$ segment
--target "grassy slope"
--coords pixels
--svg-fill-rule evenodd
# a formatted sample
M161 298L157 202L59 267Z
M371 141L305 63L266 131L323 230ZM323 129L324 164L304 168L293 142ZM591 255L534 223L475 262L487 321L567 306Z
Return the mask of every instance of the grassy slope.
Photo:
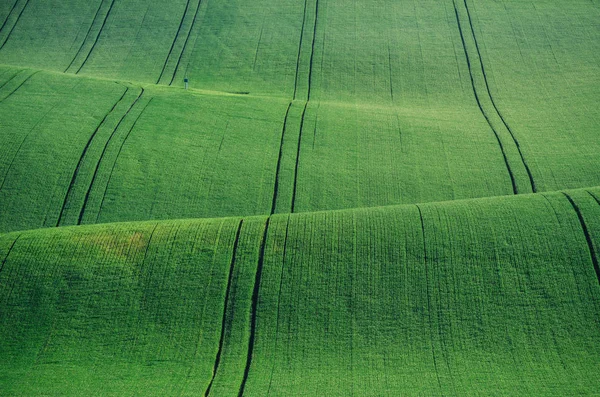
M236 395L243 379L250 345L252 358L243 390L250 395L337 395L446 394L494 392L498 394L533 393L540 395L588 394L598 389L600 288L577 212L562 192L551 194L360 210L271 216L265 238L266 218L151 222L103 225L8 234L0 237L0 251L6 260L0 274L0 310L11 319L2 323L0 389L4 395L49 393L156 394L202 395L210 383L215 395ZM568 193L586 220L587 233L596 248L600 245L599 205L588 192L581 190ZM589 190L598 197L600 189Z

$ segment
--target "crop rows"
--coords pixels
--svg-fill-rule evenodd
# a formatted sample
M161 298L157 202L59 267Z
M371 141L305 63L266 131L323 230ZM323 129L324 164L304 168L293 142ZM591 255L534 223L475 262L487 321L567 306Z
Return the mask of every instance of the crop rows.
M90 392L99 387L108 394L131 393L146 393L196 395L200 389L209 395L234 394L329 394L455 394L465 390L475 393L492 389L505 393L589 393L598 387L594 373L598 363L600 283L594 267L600 242L600 189L591 189L512 198L499 198L358 210L246 218L109 225L7 234L1 237L0 308L9 310L11 321L2 324L2 390L8 394L17 390L34 394L49 387L57 393Z

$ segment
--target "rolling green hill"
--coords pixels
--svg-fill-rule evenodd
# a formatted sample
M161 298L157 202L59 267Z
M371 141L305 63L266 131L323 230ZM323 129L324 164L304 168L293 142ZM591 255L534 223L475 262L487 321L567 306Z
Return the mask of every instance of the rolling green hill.
M174 0L8 0L0 2L0 395L274 395L594 395L599 389L600 347L600 7L597 1L515 0L276 0Z

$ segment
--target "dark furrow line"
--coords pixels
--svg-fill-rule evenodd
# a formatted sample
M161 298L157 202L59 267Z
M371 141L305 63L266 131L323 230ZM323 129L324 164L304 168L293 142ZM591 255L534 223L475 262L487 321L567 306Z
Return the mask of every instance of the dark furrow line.
M12 243L9 248L5 256L0 264L0 273L1 273L3 269L6 262L7 262L8 258L14 247L16 243L20 238L22 235L23 234L19 234Z
M9 39L11 35L16 27L23 13L27 7L30 0L26 0L25 4L19 14L7 36L3 42L0 46L0 50L1 50ZM7 19L8 21L8 16Z
M85 44L98 17L102 7L104 0L101 0L97 10L92 21L84 38L77 52L68 66L64 71L65 74L71 67L83 49Z
M259 36L259 37L256 48L255 53L253 64L253 71L255 70L257 61L258 54L260 46L262 39L264 28L264 17L263 20L263 25L261 26L261 30Z
M58 227L62 220L68 199L74 186L75 181L78 175L80 167L87 152L93 140L100 128L104 123L109 115L110 115L125 96L129 89L130 88L126 88L124 92L117 102L113 106L108 113L106 113L104 117L90 136L81 154L76 167L73 174L66 194L63 203L56 226Z
M284 141L284 137L286 129L289 112L293 102L289 102L288 106L285 113L281 135L279 151L274 185L274 189L271 209L270 214L273 214L275 210L279 187L279 175L281 167L282 155Z
M309 65L308 88L307 97L307 101L310 101L311 97L312 78L314 53L317 29L318 18L319 0L316 0L315 11L314 25L313 30L313 34L311 46L311 53Z
M171 79L169 85L173 85L172 84L174 80L178 69L179 69L180 63L187 47L188 42L190 38L195 25L200 8L201 8L202 0L199 0L193 19L181 52L178 58L178 60L174 69L172 78Z
M4 98L0 99L0 103L4 102L6 100L19 90L23 85L27 82L35 75L41 71L36 71L29 76Z
M6 24L8 21L13 12L16 8L17 4L18 4L19 0L15 0L15 1L11 9L3 22L2 26L0 28L0 33L2 32L6 25Z
M293 96L293 100L296 100L298 82L299 74L299 67L300 63L301 51L302 46L305 27L306 16L307 4L308 0L305 0L304 5L304 11L302 24L300 38L298 47L297 60L296 65L295 76Z
M6 86L9 83L19 74L24 70L19 70L4 83L1 85L0 86L0 90Z
M479 59L482 72L487 92L493 107L500 119L511 136L520 156L529 178L533 193L537 193L537 190L533 176L523 154L518 140L496 105L495 101L490 89L487 77L476 34L475 33L467 0L463 0L467 14L470 27Z
M264 231L261 242L256 274L252 298L250 333L246 363L242 380L238 394L238 397L243 397L245 387L247 382L252 359L256 334L256 326L257 314L258 298L264 260L267 236L271 218L270 215L266 221Z
M212 386L216 376L220 362L225 334L228 304L231 286L235 267L236 255L241 231L243 223L243 219L241 219L238 226L235 239L234 241L232 257L229 270L228 279L224 301L224 305L223 312L221 332L218 349L213 368L211 379L203 396L207 397L210 394Z
M429 284L429 273L427 259L426 240L424 220L422 212L420 206L416 204L419 214L421 226L423 243L424 264L425 274L426 287L428 316L430 327L430 332L432 327L431 304L431 300ZM432 354L434 367L436 374L438 385L442 391L441 379L440 381L436 352L432 337Z
M100 164L102 161L109 145L112 139L116 133L124 119L126 118L132 109L143 95L145 90L142 88L140 93L126 111L117 124L109 137L106 141L104 147L98 160L89 186L85 196L84 200L78 219L78 225L80 225L89 199L90 194L98 174Z
M175 46L176 42L181 30L184 21L189 9L189 7L191 0L187 0L186 7L182 16L179 26L172 43L167 56L164 63L160 74L157 80L156 84L160 84L159 83L164 73L170 57Z
M283 278L285 267L286 260L287 256L287 251L288 235L291 215L288 215L284 240L283 255L282 262L282 266L280 276L280 283L278 293L277 314L275 335L274 348L275 350L277 347L279 332L279 323L281 303L281 296L283 284ZM271 370L269 381L269 384L267 392L267 396L269 396L272 383L272 380L275 366L273 363Z
M113 8L115 1L116 0L112 0L108 11L103 21L99 31L97 35L94 40L94 42L91 48L83 62L78 69L75 74L78 74L88 60L96 46L104 28Z
M599 198L591 192L586 190L587 193L596 201L599 206L600 204L600 198Z
M308 100L304 105L303 111L301 117L300 129L299 134L297 148L295 168L294 177L293 190L291 208L291 213L293 213L295 209L295 202L297 190L297 184L299 165L299 160L301 148L301 143L306 111L308 103Z
M576 204L570 195L565 192L562 192L563 194L568 200L575 211L577 215L582 229L588 246L588 249L592 262L599 283L600 285L600 267L591 236L588 229L580 209Z
M455 1L453 0L453 4L457 23L469 72L472 89L479 109L495 136L500 149L508 172L510 177L513 191L513 194L519 194L514 175L508 161L508 158L504 147L501 141L498 133L493 126L488 116L484 110L478 95L475 84L471 63L466 44Z
M107 190L115 168L117 161L126 141L135 127L138 121L154 98L151 98L142 110L132 125L121 144L121 145L118 151L111 169L103 195L98 213L96 218L96 222L97 222L105 200Z
M390 92L392 104L394 101L393 81L392 79L392 69L391 54L391 50L388 43L388 58L389 72Z

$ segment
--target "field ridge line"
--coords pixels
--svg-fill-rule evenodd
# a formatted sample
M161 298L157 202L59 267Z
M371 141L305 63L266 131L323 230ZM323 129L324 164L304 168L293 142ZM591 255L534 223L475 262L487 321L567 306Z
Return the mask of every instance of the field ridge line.
M0 273L1 273L3 269L5 264L7 261L9 256L17 242L20 238L21 238L22 234L19 234L13 241L10 246L0 265Z
M225 335L226 321L227 317L229 297L235 266L236 258L240 236L243 223L243 219L241 219L238 226L234 242L229 270L228 279L224 301L223 313L220 338L217 352L212 372L212 377L203 396L207 397L209 395L219 367Z
M199 12L202 5L202 0L199 0L197 7L195 12L188 32L181 51L178 58L177 62L173 71L173 74L169 83L169 85L172 85L180 65L182 58L185 52L190 38L196 23Z
M598 259L590 233L585 221L582 213L580 209L571 196L566 192L561 193L566 197L576 213L585 237L588 249L597 278L600 285L600 265Z
M24 5L11 28L6 37L0 46L0 50L1 50L9 39L11 35L16 27L22 15L29 3L29 0L26 0L25 4ZM7 17L3 25L3 27L5 26L6 22L12 13L14 7L13 8ZM15 4L14 6L16 6L16 2Z
M489 97L493 107L506 129L509 133L516 147L529 179L533 193L537 193L537 190L534 179L528 164L524 156L519 142L511 128L506 121L496 104L490 88L479 45L475 32L470 11L467 0L463 0L465 7L471 32L476 48L487 93Z
M107 13L104 18L100 28L88 53L82 63L78 69L74 74L78 74L84 66L90 57L96 46L98 42L104 28L113 8L115 1L116 0L112 0L112 1L107 12Z
M279 175L281 167L283 146L284 144L284 138L287 126L287 122L291 106L292 106L292 101L290 101L287 107L284 118L281 135L280 144L276 169L273 196L271 209L270 214L274 214L276 207L277 200L279 187Z
M238 393L238 397L242 397L244 393L245 388L248 378L253 355L256 333L256 327L258 303L260 285L262 274L267 239L271 216L266 219L263 235L261 241L256 273L252 297L250 331L246 363L241 384Z
M88 200L98 174L100 164L103 160L108 147L119 128L124 119L128 116L132 109L138 102L143 95L145 91L142 87L140 93L122 116L117 124L114 128L111 134L106 141L105 144L96 164L92 178L84 199L83 205L82 205L78 219L78 225L81 224Z
M126 87L125 86L125 90L119 99L114 104L111 109L107 112L88 139L81 154L76 167L74 171L60 212L59 215L56 226L60 226L68 200L70 196L80 169L86 155L91 144L101 127L105 122L110 114L114 111L117 106L123 99L126 95L130 88Z
M106 185L100 205L96 219L97 224L105 199L107 190L115 168L117 161L122 150L125 144L131 133L137 124L138 121L144 113L146 109L150 104L154 98L151 98L146 104L128 131L123 140L116 155L108 177Z

